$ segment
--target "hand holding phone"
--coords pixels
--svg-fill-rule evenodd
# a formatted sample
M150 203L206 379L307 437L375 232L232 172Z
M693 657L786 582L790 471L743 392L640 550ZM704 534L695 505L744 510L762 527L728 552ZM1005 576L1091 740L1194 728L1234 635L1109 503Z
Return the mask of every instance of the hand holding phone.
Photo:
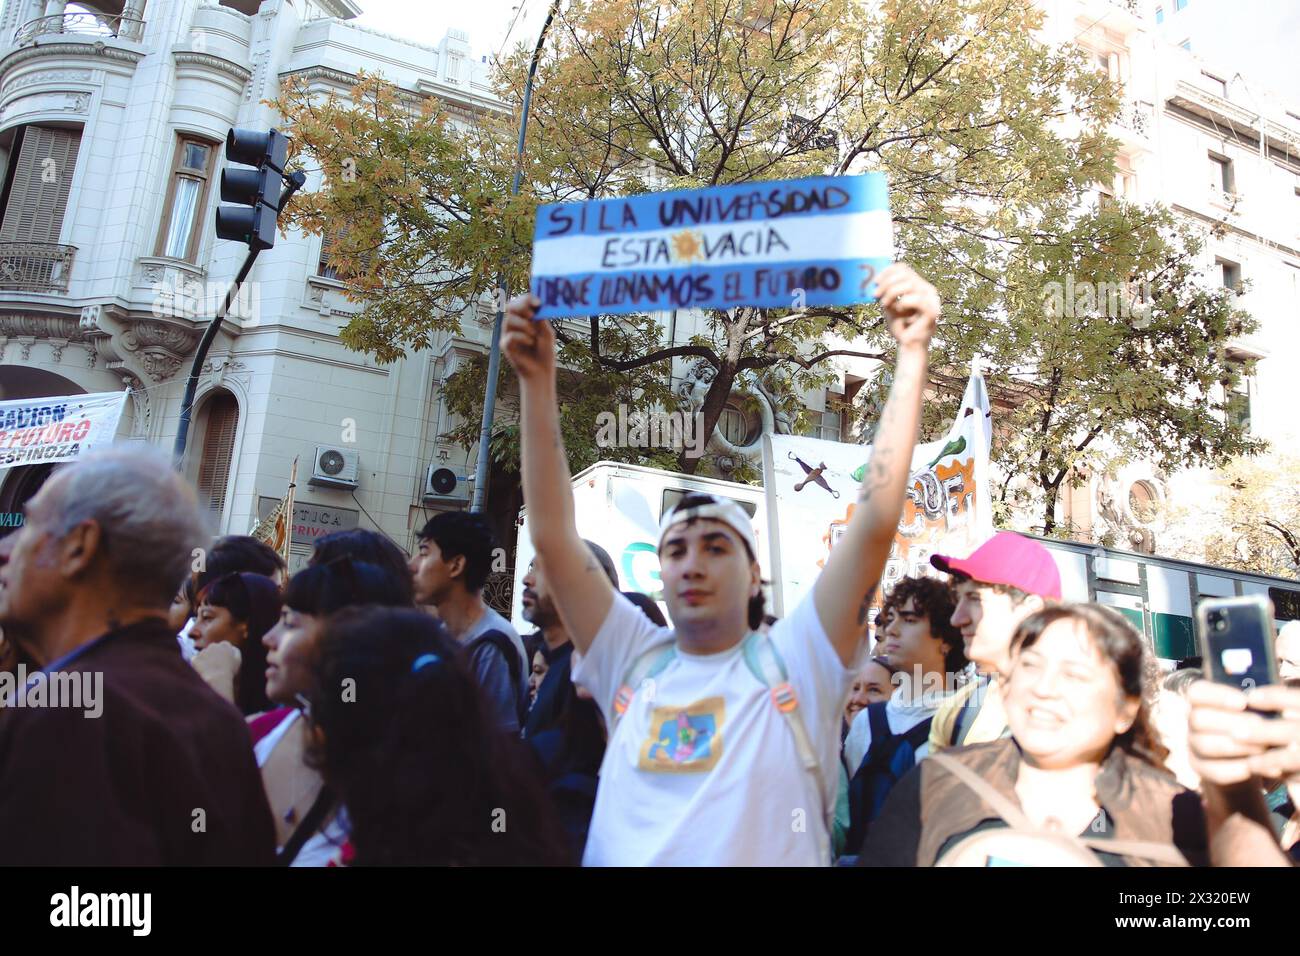
M1199 602L1196 611L1196 621L1199 641L1210 678L1215 682L1244 690L1278 683L1275 646L1274 611L1272 602L1264 595L1208 599Z

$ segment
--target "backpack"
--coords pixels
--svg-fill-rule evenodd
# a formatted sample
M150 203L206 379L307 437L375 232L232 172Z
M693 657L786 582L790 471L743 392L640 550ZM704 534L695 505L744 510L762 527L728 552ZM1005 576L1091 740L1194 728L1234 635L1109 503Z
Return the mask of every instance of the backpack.
M1188 866L1186 858L1172 845L1150 841L1124 840L1075 836L1043 830L1033 825L1015 802L999 791L977 773L950 754L936 753L926 758L951 773L1007 824L1008 828L978 830L958 840L940 854L934 865L940 867L993 866L1057 866L1100 867L1104 865L1093 851L1140 858L1165 866Z
M820 764L798 707L797 695L789 682L785 666L769 635L752 630L742 641L742 656L750 672L769 692L770 698L790 728L804 770L812 775L814 787L822 803L822 815L827 835L832 832L834 807L826 805L826 796L820 772ZM677 656L675 642L664 647L656 645L635 659L627 671L615 697L609 737L612 742L618 724L631 705L636 693L646 682L654 680Z
M861 852L870 825L880 814L886 799L896 783L916 764L916 751L928 741L932 717L928 717L901 734L893 734L888 726L886 702L868 704L867 713L871 731L871 745L849 782L850 827L844 850L844 854L856 854Z
M466 647L466 652L472 655L474 649L482 643L487 643L495 647L502 656L509 670L515 701L515 712L519 727L523 727L528 710L529 699L520 656L514 644L506 634L499 630L489 629L472 640Z

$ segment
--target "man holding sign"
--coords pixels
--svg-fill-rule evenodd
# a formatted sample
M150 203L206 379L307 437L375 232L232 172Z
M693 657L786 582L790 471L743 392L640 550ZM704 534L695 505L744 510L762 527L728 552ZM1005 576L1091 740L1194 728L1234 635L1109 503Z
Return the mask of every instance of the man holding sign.
M658 549L665 597L676 629L658 628L614 590L578 534L557 406L555 334L548 321L535 321L541 301L530 295L510 302L501 347L520 379L523 487L534 548L546 564L555 604L574 645L573 680L594 695L611 733L584 860L589 865L827 865L831 857L828 822L836 793L840 721L863 631L859 610L880 576L899 520L925 385L928 345L941 309L937 291L908 267L894 264L878 275L878 298L899 349L894 381L852 520L809 595L765 636L756 631L763 613L760 574L750 519L737 505L705 495L687 496L662 522Z

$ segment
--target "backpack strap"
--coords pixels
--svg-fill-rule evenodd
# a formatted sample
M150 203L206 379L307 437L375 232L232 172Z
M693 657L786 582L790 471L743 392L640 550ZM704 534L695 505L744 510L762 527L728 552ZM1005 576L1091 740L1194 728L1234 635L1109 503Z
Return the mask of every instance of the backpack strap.
M768 689L775 705L785 718L793 733L797 750L804 767L818 778L818 792L821 793L819 763L816 752L799 710L797 695L788 680L786 668L769 636L752 630L742 643L742 654L746 664L755 678Z
M769 634L751 631L742 642L742 655L753 676L768 689L773 702L783 716L793 735L797 751L804 768L812 777L813 788L821 804L822 818L828 835L833 832L835 807L833 801L828 805L820 770L820 763L798 706L797 694L788 680L788 672Z
M644 682L658 676L677 656L675 643L671 643L666 646L651 647L636 658L629 667L614 698L612 722L616 725L627 711L636 692ZM609 735L613 736L613 726Z
M1014 829L1033 832L1038 829L1028 819L1016 803L963 763L947 753L939 752L929 756L927 760L934 761L950 773L969 788L1009 825Z
M988 690L989 682L988 678L982 676L977 678L971 692L959 707L952 726L949 745L954 747L962 745L973 721L982 704L983 696Z
M967 766L949 754L940 752L929 757L951 773L972 790L1013 829L1031 833L1041 832L1040 828L1033 825L1024 814L1021 808ZM1127 855L1175 866L1187 866L1187 860L1174 846L1150 841L1120 840L1050 834L1054 837L1070 839L1096 851L1117 855Z
M326 818L337 806L337 798L328 786L322 785L317 797L308 811L278 854L276 858L277 865L290 867L307 841L319 831Z
M514 693L516 716L521 726L527 709L523 702L527 700L526 682L523 676L523 668L519 653L507 634L497 629L489 629L473 639L467 647L469 651L481 644L486 643L494 647L501 654L509 672L511 686Z

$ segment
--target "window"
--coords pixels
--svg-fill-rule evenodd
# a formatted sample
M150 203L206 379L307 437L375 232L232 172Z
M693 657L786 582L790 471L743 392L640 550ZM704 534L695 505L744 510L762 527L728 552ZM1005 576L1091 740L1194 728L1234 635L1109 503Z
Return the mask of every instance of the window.
M1216 259L1216 268L1220 271L1221 283L1224 287L1240 292L1242 276L1240 264L1224 259Z
M844 429L844 416L842 411L844 400L844 395L828 390L825 397L825 409L821 414L821 421L817 436L823 440L841 442Z
M1227 413L1229 422L1249 433L1251 424L1251 379L1243 374L1236 384L1227 395Z
M1201 75L1206 85L1210 91L1223 98L1227 98L1227 86L1226 81L1205 71L1201 71Z
M1191 51L1191 43L1190 39L1186 39L1179 44L1181 48L1187 51Z
M1208 156L1210 164L1211 185L1213 189L1219 190L1226 194L1235 194L1235 179L1232 160L1222 155L1210 152Z
M219 518L225 510L227 489L238 422L238 403L230 392L219 391L206 404L206 422L202 446L202 452L196 485L200 502L214 516Z
M199 226L205 209L215 147L211 144L197 139L183 138L178 142L163 218L163 231L159 238L157 255L193 262L202 230Z
M748 444L749 430L747 419L743 411L731 405L726 405L723 410L718 423L718 427L726 440L734 445L743 446Z
M1164 23L1164 11L1162 6L1157 6L1155 10L1155 21L1157 25Z
M28 126L19 130L13 149L18 159L11 164L6 191L3 219L0 223L0 241L43 243L58 243L77 158L81 134L81 130Z
M1187 4L1187 0L1175 0L1175 12L1181 11L1186 8Z
M345 281L352 276L341 270L336 266L331 265L329 260L338 238L346 234L345 230L336 230L335 232L323 234L318 266L318 276L337 281ZM360 264L362 272L369 270L372 260L372 254L368 251L363 253L360 258Z

